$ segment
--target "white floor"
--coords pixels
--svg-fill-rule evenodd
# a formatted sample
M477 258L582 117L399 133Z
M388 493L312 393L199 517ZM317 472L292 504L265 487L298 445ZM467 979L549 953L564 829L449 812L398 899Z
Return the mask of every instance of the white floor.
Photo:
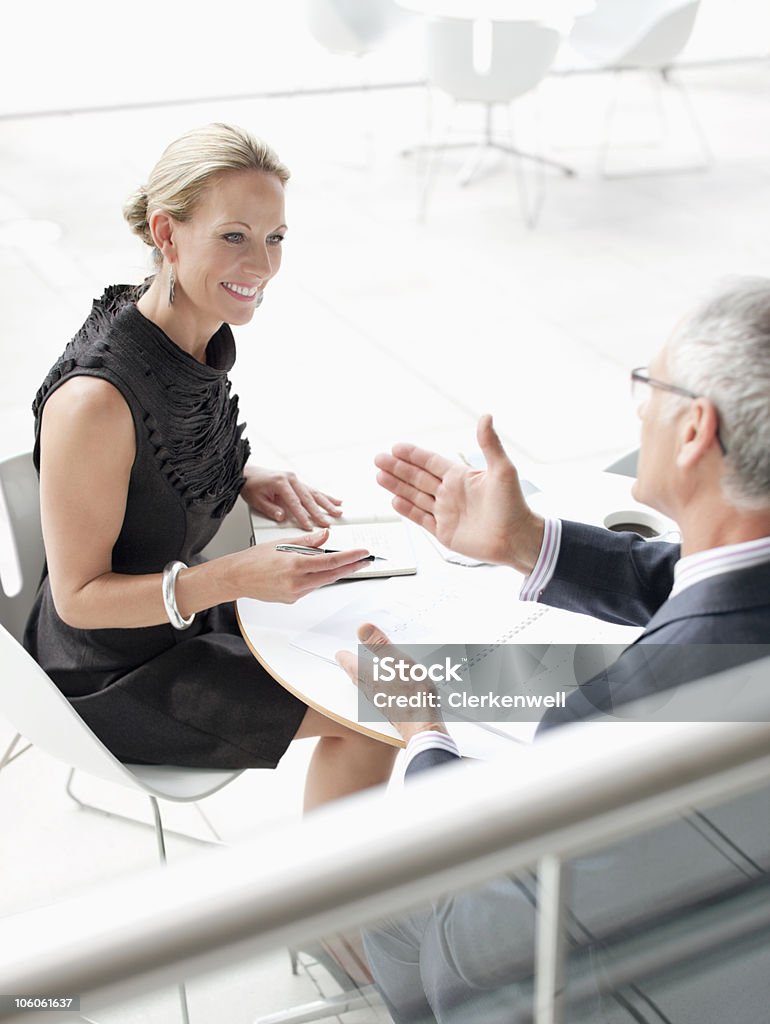
M358 504L378 502L371 464L374 452L404 438L453 454L473 450L476 417L493 411L508 447L527 474L537 479L572 467L599 468L636 443L636 425L627 391L628 368L645 363L689 304L714 278L731 273L770 274L768 176L770 165L770 68L759 65L687 73L716 160L711 171L603 180L596 172L596 151L609 84L604 78L549 80L541 98L548 151L579 170L572 180L549 174L541 221L533 232L523 225L512 165L491 164L465 189L456 183L460 162L447 156L436 180L425 223L416 221L419 190L414 161L399 154L423 134L424 96L420 90L211 104L144 111L0 121L0 354L0 457L32 446L30 403L43 377L106 283L139 280L148 271L147 253L122 224L120 206L168 141L191 125L229 119L265 134L292 168L284 266L252 324L238 332L239 357L233 376L257 462L294 467L313 482ZM63 795L65 768L33 749L0 775L2 827L0 915L10 915L84 890L91 882L153 863L156 848L150 832L81 812ZM309 980L290 976L284 951L191 986L192 1021L245 1024L258 1014L315 997ZM229 840L298 813L308 744L298 744L275 773L251 772L209 802L208 813ZM628 80L618 159L666 167L691 160L694 142L676 127L670 139L641 149L650 132L646 86ZM174 1021L173 993L100 1015L113 1024ZM84 778L82 787L120 809L131 801ZM192 846L182 839L171 843L170 857L183 857ZM460 112L456 125L474 123L477 111ZM13 731L0 727L0 750Z

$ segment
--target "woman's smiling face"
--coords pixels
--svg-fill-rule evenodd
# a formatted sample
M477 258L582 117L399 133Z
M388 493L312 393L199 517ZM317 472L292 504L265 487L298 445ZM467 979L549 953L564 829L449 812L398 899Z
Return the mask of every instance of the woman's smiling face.
M283 239L286 233L283 184L276 175L258 171L225 171L213 179L187 221L172 220L171 231L175 256L173 264L176 280L174 306L180 313L193 314L197 324L213 333L222 322L237 325L247 323L252 317L267 284L280 268Z

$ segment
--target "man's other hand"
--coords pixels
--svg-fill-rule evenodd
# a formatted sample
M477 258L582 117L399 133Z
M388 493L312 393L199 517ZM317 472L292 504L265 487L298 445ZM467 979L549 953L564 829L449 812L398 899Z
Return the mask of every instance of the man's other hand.
M343 650L336 653L336 660L370 702L374 704L375 692L385 692L392 697L436 694L435 687L427 680L423 682L395 681L384 687L373 679L373 660L365 656L360 657L349 651ZM391 706L380 709L406 742L415 734L426 731L435 731L447 733L439 707L424 707L419 710L425 714L415 712L412 720L405 721L398 718L399 713L403 714L403 708ZM388 637L377 626L366 622L358 628L358 639L372 654L380 658L391 656L397 661L402 660L413 663L411 659L392 645ZM437 705L437 699L432 702Z

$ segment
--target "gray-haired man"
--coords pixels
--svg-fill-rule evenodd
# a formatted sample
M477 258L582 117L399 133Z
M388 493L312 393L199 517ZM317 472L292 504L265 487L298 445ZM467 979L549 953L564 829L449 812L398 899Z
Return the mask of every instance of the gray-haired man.
M488 465L484 473L463 467L435 454L403 443L377 458L379 482L394 494L394 508L454 550L483 560L511 566L527 576L520 597L645 627L641 638L607 670L571 696L564 711L549 712L540 730L582 718L770 653L770 280L744 277L725 284L679 324L649 368L631 374L641 422L641 448L634 497L675 519L681 529L681 547L537 516L526 506L516 473L487 416L479 421L478 440ZM368 934L367 947L375 975L396 1023L495 1024L515 1020L522 1007L520 985L530 967L535 889L528 878L502 880L386 924ZM699 812L573 865L572 931L600 947L621 925L642 926L664 907L671 912L770 871L770 792L765 790L703 814ZM768 1018L767 936L754 955L710 964L695 984L632 986L594 1004L579 1020L721 1024L727 1018L749 1024ZM407 776L459 758L457 748L441 721L395 723L407 741ZM343 652L339 661L355 679L356 658Z

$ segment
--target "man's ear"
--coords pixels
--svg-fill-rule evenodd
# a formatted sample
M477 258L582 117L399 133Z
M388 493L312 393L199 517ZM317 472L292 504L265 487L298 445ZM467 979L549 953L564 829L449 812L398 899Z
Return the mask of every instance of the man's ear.
M176 254L174 236L175 223L170 215L164 211L156 210L151 215L148 221L148 226L156 247L168 262L173 262Z
M692 468L707 455L713 446L719 447L718 435L719 419L717 411L713 403L705 397L695 399L687 413L683 418L677 437L678 450L676 460L677 466L681 468Z

